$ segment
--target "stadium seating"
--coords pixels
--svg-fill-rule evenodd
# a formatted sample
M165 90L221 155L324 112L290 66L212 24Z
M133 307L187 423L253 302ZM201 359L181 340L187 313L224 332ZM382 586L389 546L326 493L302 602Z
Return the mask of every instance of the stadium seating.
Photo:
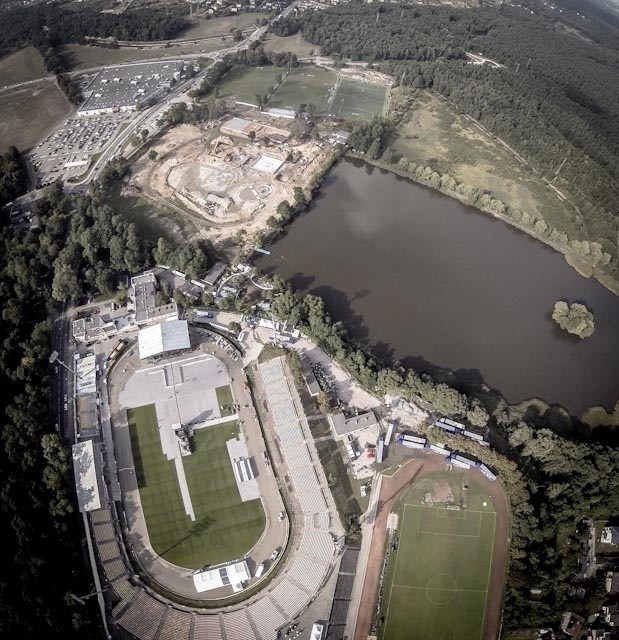
M105 563L103 563L103 569L106 576L110 581L116 580L118 578L127 574L127 570L123 561L120 557L113 560Z
M152 597L145 591L139 590L133 599L130 605L123 613L118 620L118 624L124 629L141 640L154 640L167 606Z
M109 523L105 523L101 524L95 525L93 527L94 536L97 544L105 543L103 542L114 540L116 536L113 525Z
M327 565L321 564L302 556L297 556L288 573L288 577L292 579L298 584L307 590L312 593L316 593L318 589L323 581L328 569Z
M277 637L277 630L281 627L286 624L287 620L280 612L268 597L263 597L255 602L247 608L248 613L261 639L266 640Z
M101 561L104 562L108 560L112 560L120 558L121 553L120 548L117 541L114 540L109 542L98 544L97 547Z
M112 586L118 597L122 599L126 603L130 603L134 596L136 589L126 578L121 578L113 582Z
M220 616L217 614L204 615L196 614L194 621L193 640L223 640Z
M226 612L223 617L226 637L236 640L257 640L250 623L245 609L238 609L240 610Z
M273 600L291 619L297 616L299 612L305 609L309 602L312 596L303 590L287 578L284 578L272 591L270 595Z
M158 635L158 640L190 640L192 620L192 614L172 608L170 608L164 620Z

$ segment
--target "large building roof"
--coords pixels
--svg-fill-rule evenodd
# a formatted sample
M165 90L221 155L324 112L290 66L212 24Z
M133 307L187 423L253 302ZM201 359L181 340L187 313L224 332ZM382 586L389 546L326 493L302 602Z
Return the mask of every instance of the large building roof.
M172 320L141 329L138 338L138 342L140 359L148 358L168 352L181 350L190 348L188 325L186 320Z
M72 450L74 471L79 511L82 512L92 511L101 508L101 499L100 495L97 468L92 440L87 440L73 445Z

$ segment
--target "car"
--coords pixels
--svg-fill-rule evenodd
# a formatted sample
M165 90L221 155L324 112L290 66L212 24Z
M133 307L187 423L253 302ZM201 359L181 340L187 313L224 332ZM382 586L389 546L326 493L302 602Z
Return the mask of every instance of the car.
M67 412L68 410L68 406L66 402L64 405L64 411Z
M284 520L285 518L285 513L282 511L280 511L278 515L278 519L280 522Z
M270 557L270 560L273 561L277 558L279 554L279 550L277 549L275 549L272 553Z
M67 403L68 399L68 397L65 393L64 398L64 402Z

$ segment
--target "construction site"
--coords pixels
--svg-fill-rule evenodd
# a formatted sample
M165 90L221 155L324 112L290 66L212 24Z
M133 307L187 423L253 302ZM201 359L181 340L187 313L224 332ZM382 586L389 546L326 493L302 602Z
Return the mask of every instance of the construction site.
M294 187L306 188L313 175L321 166L330 151L328 145L311 141L299 142L291 140L286 123L258 114L253 110L251 119L228 114L220 120L197 125L181 125L165 133L151 148L156 154L145 154L135 164L130 181L124 186L124 193L131 195L139 194L183 215L199 216L204 222L210 241L222 242L236 234L240 228L250 234L266 227L269 217L276 215L277 206L284 200L293 201Z

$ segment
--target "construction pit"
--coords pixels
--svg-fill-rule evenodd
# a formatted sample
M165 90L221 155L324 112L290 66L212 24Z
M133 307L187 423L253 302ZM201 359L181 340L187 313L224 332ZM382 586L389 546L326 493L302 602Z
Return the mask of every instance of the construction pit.
M276 208L283 200L294 201L294 187L306 188L313 175L322 165L328 152L316 143L291 141L287 130L277 122L277 127L227 116L221 122L204 125L180 125L164 134L151 148L158 154L153 160L146 153L136 162L129 183L125 186L126 193L138 193L182 215L189 213L194 217L199 216L205 222L203 235L217 245L234 236L242 229L251 234L267 227L268 217L277 216ZM248 124L243 132L243 123Z

